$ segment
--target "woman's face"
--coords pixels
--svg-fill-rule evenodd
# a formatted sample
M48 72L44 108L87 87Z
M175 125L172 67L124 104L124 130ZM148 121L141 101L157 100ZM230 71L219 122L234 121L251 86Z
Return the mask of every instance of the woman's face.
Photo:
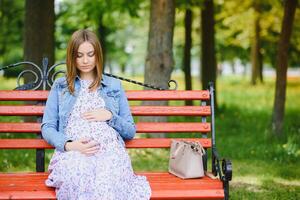
M95 58L95 53L93 45L89 42L85 41L79 46L76 59L76 66L80 73L80 76L83 77L83 76L88 77L93 77L94 73L95 65L96 65Z

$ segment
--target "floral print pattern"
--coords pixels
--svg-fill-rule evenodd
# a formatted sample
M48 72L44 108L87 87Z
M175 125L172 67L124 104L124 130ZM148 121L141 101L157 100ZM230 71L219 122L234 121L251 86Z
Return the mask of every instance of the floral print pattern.
M105 122L90 122L80 117L82 113L98 108L102 108L106 105L104 101L97 92L90 92L88 88L91 82L84 80L80 80L81 84L81 88L75 104L72 111L69 116L65 130L66 135L69 140L76 140L82 138L87 138L92 140L96 140L99 144L100 150L92 156L87 156L77 151L73 151L65 152L55 151L49 165L49 176L46 182L47 186L56 188L56 195L59 200L98 200L102 199L107 200L137 200L150 199L151 193L151 189L146 177L134 174L132 167L130 158L126 150L124 141L117 132Z

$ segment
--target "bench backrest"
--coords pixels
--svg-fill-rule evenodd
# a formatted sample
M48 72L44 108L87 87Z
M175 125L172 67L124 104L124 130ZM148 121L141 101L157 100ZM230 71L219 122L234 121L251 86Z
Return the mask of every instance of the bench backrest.
M213 103L211 96L213 95L213 87L209 90L181 91L155 91L151 90L141 91L126 91L127 98L130 102L133 116L194 116L192 117L186 117L186 120L177 122L176 121L168 122L136 122L137 131L137 135L141 133L199 133L199 138L190 138L189 141L200 141L205 148L211 148L214 144L214 111L210 104ZM44 171L44 149L54 148L48 144L41 137L40 130L40 124L44 109L44 105L48 95L48 91L18 91L0 90L0 116L35 116L39 119L34 122L13 121L7 120L0 122L0 134L5 133L13 133L17 134L24 133L32 133L37 135L37 138L29 139L0 139L0 149L37 149L37 164L36 171ZM142 138L138 137L125 143L127 148L170 148L171 138ZM171 101L168 106L146 106L138 105L130 101ZM184 106L184 100L195 100L195 106ZM208 138L208 133L212 133L212 138Z

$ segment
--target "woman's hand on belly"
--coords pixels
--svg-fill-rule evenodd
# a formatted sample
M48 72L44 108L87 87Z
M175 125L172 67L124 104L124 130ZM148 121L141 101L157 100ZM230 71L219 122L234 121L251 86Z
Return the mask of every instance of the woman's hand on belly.
M96 109L92 111L86 112L81 115L82 118L89 121L103 121L101 122L109 120L112 118L112 113L106 109L104 108L99 108L97 109Z
M83 138L75 141L69 142L68 141L65 145L65 150L68 151L78 151L88 156L91 156L98 152L100 148L100 144L94 140L92 140Z

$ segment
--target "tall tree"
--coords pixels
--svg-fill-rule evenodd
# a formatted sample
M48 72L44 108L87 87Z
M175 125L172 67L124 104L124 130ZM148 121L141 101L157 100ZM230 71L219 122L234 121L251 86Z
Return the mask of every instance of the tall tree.
M251 51L251 63L252 67L251 80L251 84L254 85L256 84L258 78L262 83L262 69L263 71L262 64L263 66L261 50L260 24L260 14L261 10L259 2L255 1L254 1L253 5L254 9L254 26L252 38Z
M290 40L292 32L293 23L297 4L297 0L286 0L284 7L284 14L279 42L278 43L278 50L276 58L276 82L275 95L273 111L272 127L275 135L280 136L282 135L282 131L284 115L285 108L286 88L287 77L288 57L288 52Z
M33 62L41 66L41 62L43 57L48 57L50 66L54 63L54 15L55 17L54 10L54 0L26 0L25 7L25 14L24 49L24 60ZM34 76L25 76L25 83L33 81ZM32 70L36 71L33 67Z
M184 21L185 31L185 42L184 47L183 64L182 69L183 67L185 78L185 89L187 90L191 90L192 88L191 66L191 57L192 39L192 11L190 8L186 8ZM192 101L186 101L186 105L192 105Z
M215 44L215 40L214 23L215 25L214 16L214 4L213 0L205 0L204 2L204 6L201 11L201 54L202 52L201 61L201 74L202 88L207 90L209 82L214 82L215 86L216 84L216 78L217 72L216 59ZM215 105L217 108L216 94L215 92Z
M173 46L173 32L174 28L175 8L175 4L174 0L151 0L150 17L150 25L148 43L147 53L145 65L145 82L156 85L163 88L168 88L168 82L170 78L174 63L173 60L172 48Z
M151 84L164 88L168 88L168 82L170 79L174 63L172 50L173 46L173 33L174 29L175 9L175 0L152 0L150 8L150 24L147 53L145 64L145 69L144 78L145 82ZM152 102L143 102L143 105L167 105L167 102L163 101L156 101ZM157 117L155 118L143 118L142 121L166 121L166 117Z

